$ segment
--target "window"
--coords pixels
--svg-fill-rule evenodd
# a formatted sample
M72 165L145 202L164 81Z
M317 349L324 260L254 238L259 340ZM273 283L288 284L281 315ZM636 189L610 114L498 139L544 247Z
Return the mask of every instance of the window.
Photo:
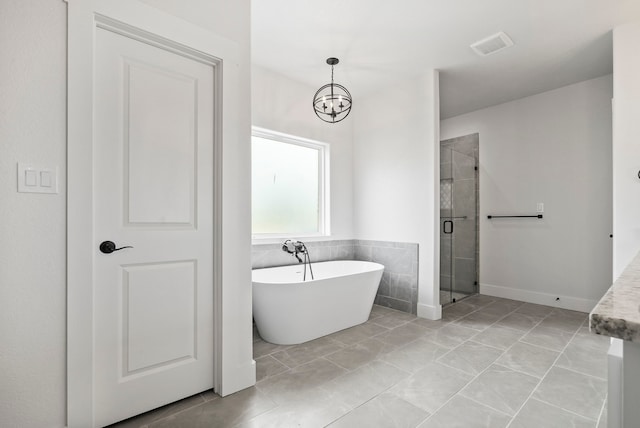
M328 168L329 148L326 144L274 132L261 129L254 128L252 138L252 231L254 238L273 238L329 235L328 217Z

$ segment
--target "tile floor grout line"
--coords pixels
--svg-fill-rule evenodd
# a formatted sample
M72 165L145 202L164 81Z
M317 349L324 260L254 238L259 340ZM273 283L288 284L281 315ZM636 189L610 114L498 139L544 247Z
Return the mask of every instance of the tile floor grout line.
M562 350L552 348L537 344L529 342L522 340L526 334L524 336L517 340L520 342L525 344L546 350L556 352L561 352L566 348L564 347L563 346Z
M480 372L468 382L433 412L433 413L427 420L429 419L450 402L455 396L459 394L470 384L475 381L478 377L484 373L497 361L517 343L519 343L521 338L525 336L538 326L553 313L553 310L539 319L532 327L527 330L512 329L523 333L520 339L519 339L510 346L503 350L493 347L493 349L501 350L503 352L490 365ZM505 314L489 325L483 330L479 331L456 346L434 361L457 371L462 371L460 370L437 361L442 357L468 342L479 343L472 340L473 338L492 327L505 318L517 312L518 309L524 305L520 305L511 311ZM561 351L553 350L555 352L559 352L554 362L540 379L527 398L511 418L508 425L509 427L513 421L541 383L560 357L573 338L577 335L579 328L574 333L563 349ZM447 324L452 324L481 309L489 306L497 301L494 301L463 316ZM479 404L496 411L498 410L481 403ZM540 318L536 316L524 314L521 315L536 318ZM461 327L470 328L460 324L454 324ZM521 342L533 346L538 346L525 342ZM468 399L470 398L463 395L462 396ZM524 373L530 376L532 374ZM490 346L480 343L481 345ZM498 411L502 414L506 413ZM547 349L547 348L540 347L540 348ZM511 327L503 326L509 328Z
M253 420L270 412L282 407L282 405L274 400L271 399L267 397L270 401L277 405L271 409L265 410L253 416L247 420L241 420L241 418L237 418L240 419L240 420L233 424L232 427L236 427L239 425Z
M372 323L380 327L384 327L388 329L390 331L394 329L405 325L411 322L412 321L403 322L403 323L396 326L392 327L385 326L381 324L375 323L375 319L371 321ZM386 332L381 333L382 334Z
M514 331L518 332L522 332L524 331L513 327L512 327L504 325L497 325L498 322L502 320L502 317L499 321L489 326L492 327L498 327L503 328ZM518 312L513 312L516 313Z
M564 347L560 351L551 349L541 346L524 342L520 340L541 324L546 319L553 313L553 309L548 313L541 317L522 313L521 315L536 318L540 318L532 327L527 330L516 329L508 326L499 326L521 332L522 336L512 344L504 350L488 345L480 343L482 345L488 346L502 351L501 355L491 364L475 376L440 406L427 418L420 423L423 423L432 417L458 394L468 399L507 416L510 416L503 412L465 396L461 394L462 390L484 373L500 358L513 347L517 343L522 343L559 353L550 367L540 379L527 398L511 418L508 425L510 426L535 391L545 378L548 373L553 367L573 338L578 334L579 328L574 331L571 338ZM492 327L505 318L517 312L521 305L504 315L482 330L477 332L472 336L466 339L456 346L447 351L447 354L468 342L478 343L472 339ZM467 314L453 320L444 325L449 325L453 324L461 327L470 328L455 322L490 305L496 301L487 304ZM531 376L531 374L526 373L506 367L508 369ZM466 373L456 368L445 365L458 372ZM441 364L438 360L443 357L441 356L433 362ZM564 330L547 327L553 330L563 331ZM434 344L438 344L427 339Z
M364 402L354 407L349 406L350 410L346 413L324 426L325 428L346 416L353 411L374 399L393 388L399 383L405 380L414 374L399 367L392 363L377 358L351 371L336 378L319 386L322 387L328 383L334 380L344 376L370 364L377 361L391 366L408 375L401 380L392 384L383 390L379 393L370 398ZM413 405L400 397L396 397L399 399ZM428 413L429 412L418 407L414 405L416 407Z
M505 369L511 370L512 371L516 373L522 374L536 379L542 379L542 377L538 377L538 376L515 368L509 367L501 363L494 362L493 364L494 364Z
M579 327L578 327L566 344L559 353L558 355L542 377L540 379L529 395L524 401L515 414L511 421L506 428L509 428L513 422L517 417L520 413L526 404L533 396L533 395L556 364L559 359L562 355L573 339L578 333ZM550 314L547 316L543 320L547 318ZM540 323L543 321L541 319ZM543 401L542 399L538 401Z
M406 377L400 381L396 382L392 385L389 386L380 392L359 405L350 408L349 412L348 412L327 424L325 428L350 414L353 411L359 408L373 400L383 394L387 392L399 383L403 381L413 374L405 370L401 369L390 363L386 363L410 375ZM428 413L428 411L417 406L392 393L395 396L399 399L415 407Z
M597 424L598 420L599 419L594 419L580 414L573 411L549 402L544 399L540 398L532 398L533 400L537 400L557 409L559 409L572 414L581 418L586 419L590 421L595 421Z
M428 419L432 417L445 406L455 397L463 391L467 386L473 382L480 376L484 373L498 360L509 350L516 344L514 343L506 349L488 366L476 375L471 379L462 387L455 393L433 412L433 413ZM478 333L467 339L454 348L449 351L450 352L469 341L478 334L483 333L478 331ZM490 324L488 328L494 325L501 320L517 310L517 307L514 311L510 312L497 320L494 323ZM493 410L498 410L484 404L478 403ZM453 370L461 371L461 370L451 367ZM512 421L518 413L517 413L512 417ZM506 413L500 411L501 415ZM448 353L448 352L442 356L437 359L439 359ZM463 397L469 399L469 398L463 395ZM445 365L447 368L451 366ZM463 373L470 374L465 372ZM471 401L478 402L473 400ZM538 321L541 322L542 320ZM526 404L526 399L525 402Z
M491 406L476 400L476 399L464 395L461 396L475 403L493 410L510 418L511 418L515 417L507 413L501 410L495 408Z
M603 415L607 406L608 400L608 392L605 396L605 398L596 422L596 428L600 426L600 423Z
M515 344L519 342L519 339L504 350L502 352L496 359L473 379L469 381L466 385L456 392L447 402L448 403L455 395L459 394L471 383L477 379L480 375L484 373L494 364L512 348ZM516 308L510 312L506 314L487 327L484 331L490 328L517 311L522 305L521 305ZM544 317L543 317L534 325L528 330L524 331L519 329L524 334L520 337L523 337L535 328L545 319L549 316L551 312ZM529 396L511 418L507 427L511 425L512 422L515 418L521 409L528 400L530 396ZM532 391L532 394L544 378L544 375L538 383ZM476 336L483 332L480 332L466 340L470 341ZM446 403L437 410L438 412ZM484 405L487 407L491 408L491 407ZM466 399L467 397L463 395ZM531 376L530 374L527 375Z
M569 371L573 373L583 375L588 377L594 379L602 381L607 381L607 378L598 377L588 373L581 372L577 370L560 365L557 365L557 367L567 371ZM553 365L556 365L555 361Z
M507 427L509 427L536 390L542 382L548 373L555 364L571 341L577 335L579 328L573 333L571 338L563 348L558 354L558 355L547 371L545 373L540 379L527 398L511 418ZM457 395L461 393L467 386L478 378L482 374L487 371L489 367L494 364L517 343L521 340L519 339L504 350L498 358L491 364L472 379L468 382L439 407L435 410L433 414L427 419L429 419L434 415L448 403ZM455 348L448 352L450 352L465 343L472 340L475 337L490 328L496 325L502 320L510 315L516 313L519 308L524 305L520 305L510 312L504 315L483 330L478 332L471 337L467 339L460 344ZM514 329L524 333L521 338L525 336L538 326L553 313L553 310L547 314L539 319L537 323L527 330L523 331L524 330ZM470 313L459 318L458 320L463 318L475 312L481 308L471 312ZM531 317L538 318L537 316L522 314L522 315ZM491 302L483 307L485 308L495 302ZM492 407L482 404L486 407L490 408ZM536 346L538 345L528 344L532 346ZM463 397L468 398L464 394ZM558 352L556 349L554 352ZM530 376L530 374L524 373ZM499 412L503 414L505 412ZM463 327L465 326L459 325ZM454 321L450 322L453 323Z
M499 318L491 324L490 324L484 329L480 331L476 331L474 335L465 340L460 344L470 341L499 350L504 352L498 357L498 359L513 346L515 342L511 345L505 349L501 349L491 345L486 344L479 342L473 341L474 338L488 330L490 328L496 326L500 321L516 312L519 307ZM528 330L524 330L516 329L512 328L511 329L522 333L521 339L530 332L542 322L546 317L545 316L536 324ZM460 325L461 327L470 328L464 326ZM499 326L502 327L510 328L505 326ZM519 338L516 342L520 341Z
M486 346L499 351L503 352L506 350L503 348L497 347L497 346L480 342L473 340L473 339L475 336L471 338L466 341L471 342L472 342L479 345Z
M469 373L463 371L457 368L449 366L438 361L441 358L445 355L461 346L472 338L469 338L464 340L452 348L445 347L429 339L424 339L435 345L442 347L447 350L444 354L437 358L432 362L435 364L439 364L450 369L465 375L469 375ZM426 411L431 414L418 424L422 424L428 420L457 395L457 393L478 377L482 372L481 372L466 383L459 391L454 394L432 413ZM382 361L398 369L406 372L406 370L402 369L394 364L386 361ZM394 386L401 382L397 382L392 386L383 391L386 392ZM416 373L408 372L410 378L412 376ZM478 332L470 337L474 337L481 332ZM444 325L449 325L453 323L450 322ZM468 328L468 327L461 326L461 327Z

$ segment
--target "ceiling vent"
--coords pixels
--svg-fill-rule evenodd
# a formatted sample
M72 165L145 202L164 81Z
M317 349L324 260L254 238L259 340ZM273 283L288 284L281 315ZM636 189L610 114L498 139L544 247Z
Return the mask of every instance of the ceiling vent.
M503 32L499 32L475 43L470 46L478 55L482 56L486 56L492 54L509 47L513 46L513 42L508 35Z

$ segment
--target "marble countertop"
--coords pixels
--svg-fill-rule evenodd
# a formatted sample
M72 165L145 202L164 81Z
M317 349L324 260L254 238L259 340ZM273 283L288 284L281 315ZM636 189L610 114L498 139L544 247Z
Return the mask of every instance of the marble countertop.
M590 314L590 329L592 333L604 335L634 342L640 342L640 252L627 267L621 275L602 298Z

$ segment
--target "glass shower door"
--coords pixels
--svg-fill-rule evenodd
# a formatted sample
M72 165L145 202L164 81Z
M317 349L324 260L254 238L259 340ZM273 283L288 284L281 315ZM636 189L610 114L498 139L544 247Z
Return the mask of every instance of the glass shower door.
M440 268L441 272L440 283L441 304L452 303L477 292L477 178L475 158L449 148L442 148L441 153L441 183L440 188L441 194L440 245L441 259Z
M453 233L453 182L452 159L452 149L442 147L440 154L440 261L440 304L452 303L453 281L452 249Z

